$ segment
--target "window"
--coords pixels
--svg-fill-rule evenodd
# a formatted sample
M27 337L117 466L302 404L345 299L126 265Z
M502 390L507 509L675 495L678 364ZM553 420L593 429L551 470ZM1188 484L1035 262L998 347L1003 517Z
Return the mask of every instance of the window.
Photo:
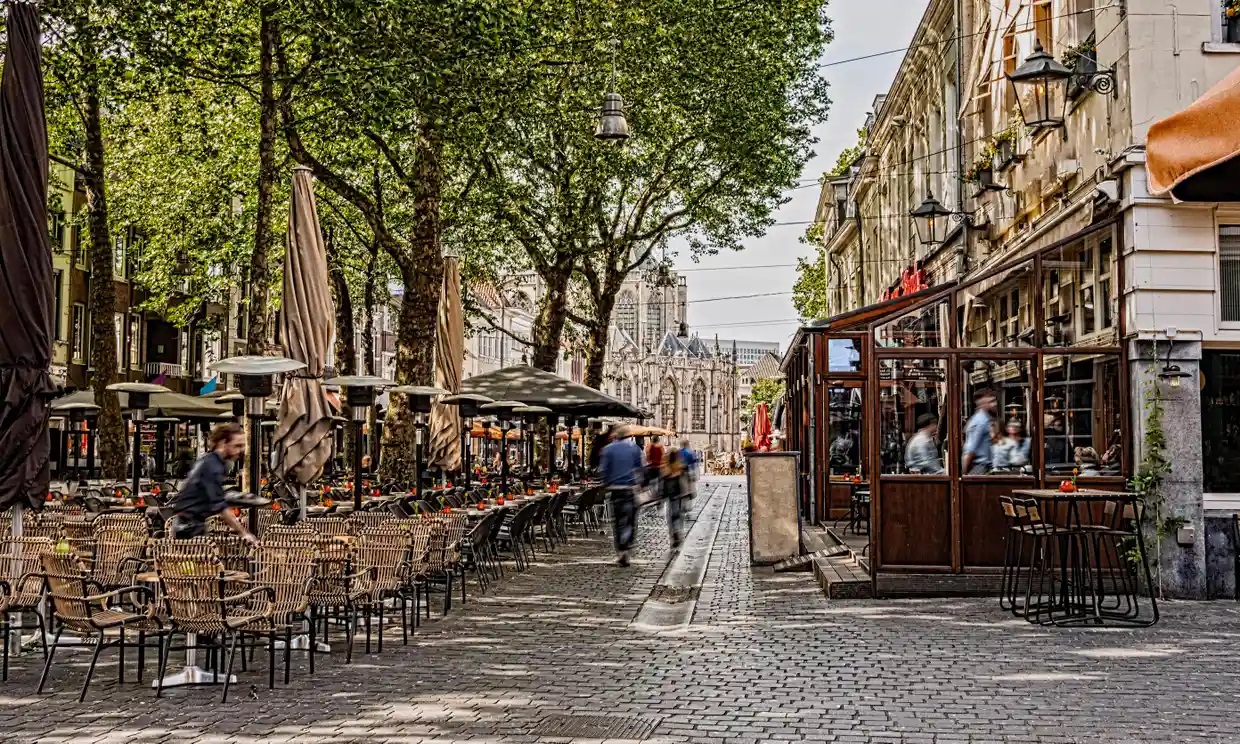
M129 365L131 369L140 369L142 360L141 349L141 316L138 314L130 314L129 320L128 355Z
M1221 320L1227 322L1240 322L1240 225L1220 225L1219 230L1220 294Z
M59 341L64 340L62 335L63 331L62 316L63 306L63 273L60 269L53 272L53 314L54 340Z
M127 276L127 242L123 233L114 238L113 257L113 273L115 278L124 280Z
M1094 0L1075 0L1073 7L1073 19L1075 42L1080 43L1086 41L1095 31Z
M1240 393L1240 354L1233 352L1207 351L1202 354L1201 426L1204 475L1204 491L1208 493L1240 493Z
M1050 54L1055 55L1055 42L1053 30L1053 19L1052 0L1035 0L1033 7L1033 18L1035 34L1044 49Z
M962 386L960 455L962 474L1028 476L1033 475L1031 444L1034 438L1032 414L1031 364L1028 359L994 359L986 360L966 359L961 362Z
M941 475L946 473L942 450L940 419L942 405L946 398L946 359L885 359L880 362L879 378L880 456L882 474L910 474Z
M125 331L125 316L121 313L114 313L114 326L116 347L115 345L118 362L123 365L122 355L126 347L124 343Z
M657 290L651 294L647 304L647 344L649 349L655 349L662 341L664 334L663 294Z
M831 478L862 474L862 440L864 435L862 425L862 382L828 387L826 400L829 471Z
M633 386L631 381L627 379L623 379L620 383L619 388L619 399L627 403L635 403L633 396Z
M694 383L691 396L691 412L692 430L699 432L706 430L706 400L707 396L705 383L699 379Z
M828 371L837 373L860 372L861 368L860 352L857 339L847 338L828 339Z
M74 303L72 310L72 325L71 330L72 360L76 363L84 363L86 356L86 338L88 331L86 320L86 310L84 304Z
M65 246L65 229L66 223L64 213L57 211L50 214L49 219L49 240L51 244L51 249L56 253L63 253Z
M1003 49L1003 72L1005 76L1011 75L1017 68L1019 64L1019 48L1017 42L1016 26L1014 22L1002 38ZM1016 103L1014 86L1010 82L1003 85L1003 103L999 118L1003 119ZM1006 121L1000 121L1000 127L1006 126Z
M875 342L878 346L889 347L942 347L947 345L948 337L948 303L942 300L911 311L875 329Z
M628 335L633 342L637 343L638 326L637 305L636 300L632 292L627 290L622 293L617 301L616 312L616 325L619 330Z
M1042 262L1042 290L1044 299L1045 345L1056 347L1081 346L1112 346L1118 343L1116 320L1118 312L1118 298L1116 294L1114 235L1113 230L1106 230L1044 255Z
M1057 478L1071 477L1073 469L1079 469L1082 476L1122 475L1123 444L1121 431L1120 370L1119 357L1111 355L1049 355L1044 358L1044 406L1045 472L1048 477Z
M990 277L979 280L961 289L958 295L958 324L962 345L975 348L1033 346L1035 340L1031 285L1032 264L1027 262Z
M660 392L660 426L670 431L677 432L677 394L675 382L671 378L664 380Z

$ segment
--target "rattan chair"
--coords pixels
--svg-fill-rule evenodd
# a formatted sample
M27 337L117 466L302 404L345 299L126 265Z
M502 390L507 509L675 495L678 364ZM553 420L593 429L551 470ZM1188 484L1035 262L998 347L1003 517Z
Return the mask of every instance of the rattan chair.
M350 545L346 541L320 535L315 539L316 551L316 572L309 591L309 599L312 625L320 619L324 620L324 639L328 637L329 621L333 616L338 618L343 614L346 627L346 663L351 663L358 608L367 604L370 592L366 571L356 571Z
M0 679L7 681L12 631L37 630L41 649L45 658L47 654L46 633L47 629L40 608L44 585L42 576L41 555L52 550L54 541L46 537L23 537L0 541L0 629L3 633L3 659L0 663ZM33 615L35 625L25 625L22 619L23 614Z
M153 593L148 587L130 586L107 590L94 581L83 563L71 552L52 552L41 554L42 577L47 583L54 619L58 622L38 685L38 693L43 692L62 633L66 629L87 639L94 638L93 654L79 698L79 703L85 698L100 655L104 648L114 647L118 648L118 680L124 683L127 633L137 631L138 666L137 681L141 683L145 664L146 635L150 632L162 637L164 627L156 614Z
M275 680L275 644L278 628L274 621L274 591L258 585L238 592L234 588L245 583L227 580L215 543L209 539L198 538L190 540L160 540L153 544L152 551L161 589L162 601L171 625L161 644L158 696L162 696L162 685L173 635L177 633L212 636L225 640L228 646L228 658L224 676L225 681L222 700L226 701L230 688L238 638L244 634L265 637L268 642L269 656L269 688L273 688Z
M136 583L135 575L147 565L146 548L148 540L146 536L121 529L107 528L96 532L93 540L92 579L106 590L130 586Z
M411 531L396 524L390 524L363 528L357 536L353 552L358 570L367 574L366 583L369 594L369 601L363 609L366 613L366 652L370 653L371 629L369 617L372 611L377 610L378 618L378 650L382 653L386 603L390 599L400 602L402 633L407 644L408 603L411 565L409 559L411 544ZM428 526L421 531L430 531Z
M328 537L342 537L352 535L351 524L348 519L337 517L318 517L306 520L306 524L314 528L321 536Z
M310 622L310 592L316 572L316 548L313 541L276 534L268 534L254 551L252 585L271 590L272 620L275 625L284 629L286 651L284 669L285 684L289 682L289 664L293 627L304 622L310 624L308 651L311 671L313 672L316 644L314 624Z

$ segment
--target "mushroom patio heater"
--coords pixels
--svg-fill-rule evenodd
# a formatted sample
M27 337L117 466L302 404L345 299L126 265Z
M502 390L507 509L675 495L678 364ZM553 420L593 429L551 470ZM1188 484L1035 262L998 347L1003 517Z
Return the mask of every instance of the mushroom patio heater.
M442 389L431 386L403 385L391 388L390 392L405 394L408 401L409 409L415 413L415 495L420 498L422 490L422 473L424 465L424 443L426 428L425 416L431 411L432 399L448 392Z
M250 422L249 445L248 491L256 498L261 489L261 423L264 416L264 400L274 393L274 379L276 375L304 369L306 365L302 362L281 357L251 356L239 356L221 360L209 366L216 372L235 376L240 394L244 397L245 413ZM251 533L257 532L257 511L249 509L249 529Z
M533 405L519 406L513 409L513 414L521 417L522 425L522 438L526 461L525 475L523 477L523 485L527 490L529 486L529 478L535 466L535 452L534 441L531 436L531 427L536 426L538 421L553 413L551 409L543 406Z
M245 403L246 397L240 392L236 391L232 391L219 396L216 400L219 402L225 402L231 405L232 414L238 424L242 424L245 413Z
M462 469L464 476L464 486L466 490L470 489L472 473L472 441L471 432L474 419L480 415L480 406L494 402L492 398L480 394L460 393L461 394L446 395L439 400L440 404L456 406L462 423Z
M326 385L338 386L344 389L346 401L350 407L354 431L352 452L353 460L353 506L355 513L361 510L363 487L361 474L362 462L362 435L368 411L374 406L380 390L394 386L395 382L387 379L373 376L343 376L324 381Z
M132 480L131 495L136 498L140 493L139 485L141 469L140 465L141 431L141 426L145 418L145 409L150 408L150 396L155 393L172 392L164 386L147 383L136 383L128 382L109 385L106 389L110 391L127 393L133 428L132 451Z
M84 433L87 438L87 450L92 451L89 427L88 417L98 414L99 406L92 403L81 402L62 406L60 410L68 413L69 429L69 436L75 438L83 434L78 425L85 423L87 427ZM73 459L72 478L75 483L80 478L80 467L83 454L80 447L74 452ZM93 457L89 457L88 462L88 473L93 464Z
M502 400L481 405L479 410L484 413L495 416L500 423L501 429L500 443L501 463L501 494L508 495L507 483L509 470L507 436L512 418L514 409L526 406L521 401Z

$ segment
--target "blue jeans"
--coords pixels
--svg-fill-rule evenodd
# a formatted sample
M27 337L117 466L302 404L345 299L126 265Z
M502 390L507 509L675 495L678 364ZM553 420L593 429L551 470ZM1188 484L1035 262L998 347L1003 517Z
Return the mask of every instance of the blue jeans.
M614 533L614 543L617 553L630 550L635 539L636 525L636 510L634 500L634 488L627 486L614 486L607 489L612 508Z

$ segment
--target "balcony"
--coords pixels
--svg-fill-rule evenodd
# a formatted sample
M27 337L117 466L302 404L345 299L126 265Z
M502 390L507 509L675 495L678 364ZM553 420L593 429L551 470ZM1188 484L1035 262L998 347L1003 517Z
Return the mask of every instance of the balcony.
M170 377L183 377L184 373L183 366L179 364L164 363L156 362L149 362L144 365L144 372L147 377L154 378L161 376Z

